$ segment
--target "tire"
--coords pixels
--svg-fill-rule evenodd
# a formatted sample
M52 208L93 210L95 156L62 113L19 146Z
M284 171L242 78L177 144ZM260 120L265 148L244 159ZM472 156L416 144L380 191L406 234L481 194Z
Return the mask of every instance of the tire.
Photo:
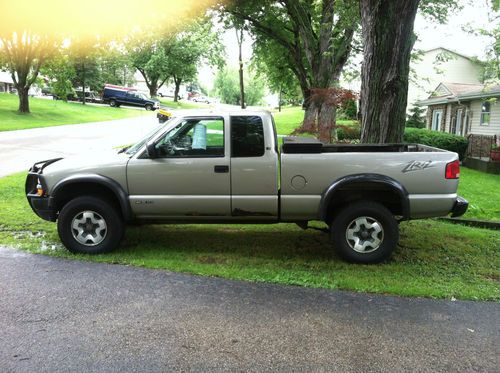
M117 248L119 245L124 233L124 223L116 208L105 200L95 197L85 196L76 198L65 204L60 213L58 219L57 225L59 236L63 244L69 251L74 253L95 254L107 253ZM77 225L82 229L82 234L75 228ZM86 225L92 223L92 227Z
M382 204L370 201L359 201L346 206L338 213L333 221L330 229L332 242L337 253L344 259L350 262L366 264L370 264L379 263L389 257L397 245L399 238L399 227L397 222L392 213Z
M112 107L118 107L117 102L114 100L110 100L109 105Z
M153 110L153 106L151 104L147 104L146 103L145 108L147 111L151 111Z

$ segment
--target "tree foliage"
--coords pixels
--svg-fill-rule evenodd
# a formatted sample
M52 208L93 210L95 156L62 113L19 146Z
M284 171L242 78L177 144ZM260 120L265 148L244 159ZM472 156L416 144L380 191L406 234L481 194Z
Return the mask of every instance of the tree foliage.
M223 103L234 105L241 105L240 99L241 100L239 84L239 74L237 70L233 69L220 69L215 79L214 86L216 95L220 98ZM246 94L245 93L246 100L245 104L251 106L260 104L265 92L265 83L258 77L247 74L248 78L245 80Z
M357 0L328 0L318 1L290 0L272 1L264 0L252 1L236 0L221 5L221 11L245 22L245 27L254 37L255 45L266 44L272 52L283 56L281 68L288 68L295 76L302 90L306 108L303 129L312 132L318 131L321 140L330 141L331 136L335 137L335 131L331 132L335 125L335 108L328 106L325 100L312 102L310 98L312 89L331 88L338 85L338 80L351 51L351 43L353 36L359 25L358 4Z
M0 47L2 51L2 61L9 71L11 75L14 85L18 92L19 100L19 106L18 111L22 113L30 113L28 92L31 86L36 80L42 66L45 62L54 52L56 48L55 42L43 35L34 34L29 31L23 30L0 34Z

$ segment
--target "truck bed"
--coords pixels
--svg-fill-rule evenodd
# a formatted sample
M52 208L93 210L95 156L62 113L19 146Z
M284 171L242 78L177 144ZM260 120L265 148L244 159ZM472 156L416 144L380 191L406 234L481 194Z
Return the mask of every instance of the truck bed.
M358 153L362 152L371 153L380 153L386 152L390 153L405 152L441 152L444 150L424 145L409 143L379 144L325 144L316 139L311 138L289 137L285 137L283 141L282 152L290 154L309 154L332 153L340 153L353 152Z

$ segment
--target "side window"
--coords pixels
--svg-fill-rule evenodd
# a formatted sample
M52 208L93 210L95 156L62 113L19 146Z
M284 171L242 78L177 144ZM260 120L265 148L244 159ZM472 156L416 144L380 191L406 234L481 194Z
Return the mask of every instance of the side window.
M484 101L483 103L482 101L481 112L480 125L483 125L488 126L490 122L491 107L491 103L488 101Z
M188 119L183 121L165 135L156 144L158 155L163 158L173 158L220 157L224 157L224 122L222 118L216 118L212 119Z
M263 156L265 151L263 125L261 117L257 116L231 116L231 141L232 157L258 157Z

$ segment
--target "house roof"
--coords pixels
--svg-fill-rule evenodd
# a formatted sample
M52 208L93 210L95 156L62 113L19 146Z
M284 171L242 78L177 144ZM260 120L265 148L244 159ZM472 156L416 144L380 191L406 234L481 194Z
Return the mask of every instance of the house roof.
M500 84L486 86L482 84L445 83L444 82L439 84L433 93L428 99L417 102L417 105L422 106L426 106L439 104L456 102L495 97L500 97Z
M476 62L479 61L470 56L466 55L462 53L457 52L453 50L443 47L439 46L441 47L437 47L426 50L424 53L428 53L437 50L442 50L452 54L454 54L472 61L472 62Z

